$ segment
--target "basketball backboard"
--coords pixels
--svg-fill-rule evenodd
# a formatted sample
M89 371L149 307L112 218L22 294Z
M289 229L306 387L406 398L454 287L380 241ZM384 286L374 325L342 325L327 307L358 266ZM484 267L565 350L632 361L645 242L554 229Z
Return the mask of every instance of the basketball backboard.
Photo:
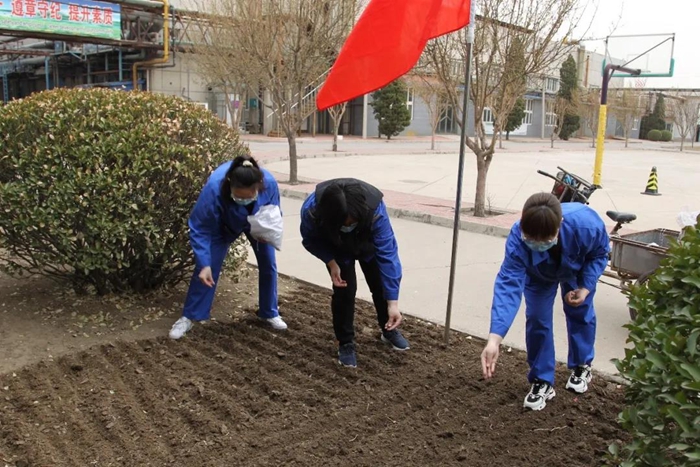
M620 65L632 69L640 69L641 73L637 78L668 77L673 76L675 66L674 57L675 33L667 34L627 35L610 36L606 38L606 49L603 70L606 64ZM629 73L615 72L615 77L630 77Z

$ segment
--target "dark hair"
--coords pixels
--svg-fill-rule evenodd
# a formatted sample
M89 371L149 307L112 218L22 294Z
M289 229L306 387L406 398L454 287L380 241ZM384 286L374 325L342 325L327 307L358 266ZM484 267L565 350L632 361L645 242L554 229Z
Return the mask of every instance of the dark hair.
M520 226L523 233L528 236L536 240L542 240L552 238L557 232L560 227L562 219L562 213L561 204L555 196L549 193L538 193L531 196L526 202L523 208Z
M334 182L324 189L319 199L316 200L316 205L313 212L313 216L318 227L324 231L331 239L333 243L340 244L340 229L345 223L349 216L358 222L357 232L365 232L367 226L371 226L372 220L372 214L366 202L365 195L360 184L346 184L338 182Z
M235 158L226 174L222 187L222 195L224 199L230 199L231 188L249 188L259 184L259 190L264 192L264 183L263 174L256 160L249 155L240 155Z

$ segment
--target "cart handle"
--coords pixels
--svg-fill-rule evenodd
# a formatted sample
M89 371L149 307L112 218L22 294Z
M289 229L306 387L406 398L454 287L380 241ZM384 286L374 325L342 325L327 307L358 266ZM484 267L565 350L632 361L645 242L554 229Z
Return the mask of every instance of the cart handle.
M554 176L548 173L541 170L537 170L537 173L541 175L545 176L554 180L557 182L566 184L563 181L558 179Z

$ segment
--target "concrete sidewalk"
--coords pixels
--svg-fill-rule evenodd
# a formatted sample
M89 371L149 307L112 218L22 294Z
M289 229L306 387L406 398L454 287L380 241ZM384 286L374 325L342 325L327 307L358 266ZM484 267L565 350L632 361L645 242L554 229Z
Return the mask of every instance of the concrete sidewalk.
M402 219L391 219L399 243L404 272L400 302L401 310L407 314L439 324L444 324L448 284L452 234L451 229ZM481 337L488 336L493 283L503 257L505 239L461 231L452 322L453 329ZM598 290L596 305L598 316L598 331L596 369L611 373L616 371L609 359L623 357L627 331L622 327L629 319L625 296L615 289L601 285ZM303 248L299 232L301 200L284 198L282 202L285 215L285 237L282 251L278 255L279 272L325 287L331 287L324 265ZM561 302L555 307L555 333L557 358L565 362L567 353L566 327ZM524 348L524 313L522 308L505 342L517 348ZM361 275L357 274L360 280L358 296L364 299L371 299L370 293ZM330 308L326 329L332 335ZM321 303L320 307L329 308L330 303ZM419 347L411 351L421 352Z

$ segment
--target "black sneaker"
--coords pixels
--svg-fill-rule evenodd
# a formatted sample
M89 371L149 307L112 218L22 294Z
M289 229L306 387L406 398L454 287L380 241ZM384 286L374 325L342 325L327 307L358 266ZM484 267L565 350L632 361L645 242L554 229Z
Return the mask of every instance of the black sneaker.
M570 377L567 382L566 389L582 395L588 390L588 386L592 379L592 373L590 365L580 365L573 370Z
M399 330L395 329L391 331L383 331L381 338L382 342L392 345L394 350L403 351L411 349L408 342L402 335Z
M556 394L554 388L547 382L540 380L535 380L531 387L531 389L524 401L524 407L535 411L541 410L545 408L548 401L555 397Z
M348 343L340 345L338 353L338 361L341 366L352 368L356 368L357 364L355 345L354 343Z

